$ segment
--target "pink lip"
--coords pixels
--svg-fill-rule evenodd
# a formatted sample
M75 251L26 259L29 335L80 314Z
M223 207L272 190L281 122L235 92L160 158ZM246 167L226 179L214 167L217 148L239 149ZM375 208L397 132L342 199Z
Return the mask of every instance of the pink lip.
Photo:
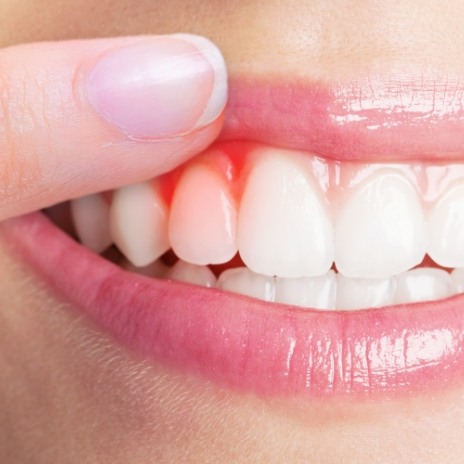
M438 302L353 312L304 310L266 303L218 291L142 277L125 271L83 248L54 226L41 213L34 214L2 223L0 231L6 242L56 291L118 340L142 356L212 380L238 390L263 395L320 397L345 396L378 398L382 399L443 388L461 381L464 374L464 320L462 308L464 295Z
M461 382L464 375L464 295L437 302L352 312L324 312L274 305L214 290L146 278L125 272L75 243L40 214L36 213L0 224L0 235L38 275L75 307L86 314L116 339L141 355L242 391L265 395L324 397L335 395L384 398L442 388ZM458 80L428 80L356 80L348 86L260 83L244 80L233 82L223 139L247 139L303 149L343 160L401 160L417 158L451 159L464 156L464 85Z
M221 137L225 140L232 139L252 140L310 151L320 155L341 160L368 161L416 159L462 159L464 152L464 82L460 76L447 74L443 76L425 75L407 77L403 75L393 76L364 77L341 83L337 82L315 84L302 81L276 83L274 79L262 79L259 83L254 79L236 79L231 81L231 91L225 127Z

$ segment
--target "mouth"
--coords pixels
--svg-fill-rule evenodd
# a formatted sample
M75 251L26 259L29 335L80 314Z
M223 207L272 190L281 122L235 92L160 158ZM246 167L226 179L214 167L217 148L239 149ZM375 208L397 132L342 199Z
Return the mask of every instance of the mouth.
M266 396L384 398L417 394L458 384L464 372L464 320L462 312L464 285L464 165L460 160L464 151L462 95L459 79L401 80L389 78L325 86L237 80L232 83L231 101L222 138L205 152L174 171L146 182L70 201L61 208L72 215L72 225L60 218L55 224L40 212L5 222L0 228L6 242L54 291L139 355L243 392Z

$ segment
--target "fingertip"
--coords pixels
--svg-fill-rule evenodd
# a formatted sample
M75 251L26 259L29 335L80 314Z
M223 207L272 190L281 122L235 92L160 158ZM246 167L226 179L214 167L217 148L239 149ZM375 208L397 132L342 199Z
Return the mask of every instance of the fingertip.
M218 48L205 38L186 34L168 36L148 37L133 44L117 48L106 53L96 62L87 79L87 92L90 102L99 115L133 139L154 140L176 137L205 126L217 119L225 107L227 98L227 73L225 63Z

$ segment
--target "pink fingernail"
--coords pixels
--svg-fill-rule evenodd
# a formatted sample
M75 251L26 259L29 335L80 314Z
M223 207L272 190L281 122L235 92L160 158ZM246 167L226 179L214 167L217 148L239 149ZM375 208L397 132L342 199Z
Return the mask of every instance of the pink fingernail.
M128 46L114 50L102 56L91 71L88 81L88 93L91 104L107 121L117 127L133 139L158 139L174 137L205 126L215 120L224 109L227 97L227 76L225 64L220 51L208 40L203 37L185 34L147 38Z

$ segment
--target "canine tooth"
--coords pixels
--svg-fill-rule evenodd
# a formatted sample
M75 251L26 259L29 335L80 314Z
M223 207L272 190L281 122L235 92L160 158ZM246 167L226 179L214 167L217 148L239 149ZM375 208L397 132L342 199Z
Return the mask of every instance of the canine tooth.
M338 271L345 276L361 278L383 278L398 274L412 268L423 260L426 247L425 228L422 210L416 193L404 175L390 171L386 171L375 175L352 194L338 218L335 230L335 260Z
M238 233L238 241L240 254L245 264L254 272L271 276L276 275L280 277L297 277L321 275L329 271L333 261L333 230L326 208L308 169L305 165L303 155L292 152L269 149L257 154L259 157L250 173L239 208Z
M167 235L167 207L153 185L149 183L140 183L121 188L114 192L110 215L111 219L111 231L114 242L120 250L135 266L142 267L146 266L157 259L170 248Z
M464 186L462 185L448 191L437 203L430 212L428 225L430 241L429 246L428 253L435 262L440 265L446 267L464 267Z
M378 279L360 279L347 277L338 273L337 280L337 309L359 309L384 306L394 304L395 300L395 291L396 287L394 278Z
M306 308L323 309L335 309L336 293L337 289L336 284L336 277L334 271L330 270L326 275L314 277L288 278L276 278L276 296L275 301L280 303L298 306Z
M414 302L435 300L449 297L455 293L450 275L444 270L433 268L417 268L401 274L396 277L397 288L395 302L397 304Z
M456 293L463 293L464 291L464 269L460 268L461 269L454 269L451 273L451 277L454 287Z
M275 278L255 273L245 267L229 269L221 274L217 282L217 288L228 291L260 299L265 301L274 302L275 300Z
M212 271L206 266L202 266L188 263L179 259L167 273L167 278L173 280L188 283L205 287L214 287L217 279Z
M237 213L235 203L229 191L226 182L211 168L206 165L200 164L188 168L180 180L175 191L171 208L169 227L169 238L171 245L177 256L190 263L201 265L224 263L228 261L237 253L236 232L236 219Z
M112 244L112 240L110 232L109 206L100 194L93 194L72 200L70 205L72 217L77 234L82 244L88 248L98 253L102 252Z

